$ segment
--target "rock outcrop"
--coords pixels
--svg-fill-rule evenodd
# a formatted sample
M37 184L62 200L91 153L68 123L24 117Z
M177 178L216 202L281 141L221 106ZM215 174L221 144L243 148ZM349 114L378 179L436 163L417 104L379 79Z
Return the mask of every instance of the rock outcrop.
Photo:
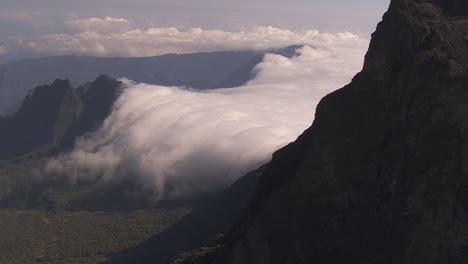
M369 263L468 263L468 6L466 0L393 0L388 11L373 36L363 69L349 85L325 97L318 106L314 123L294 142L276 153L260 180L248 210L215 256L211 252L208 263L312 263L316 264Z
M81 110L81 102L68 81L62 80L56 80L51 86L41 86L31 91L24 101L20 110L11 117L0 120L0 160L13 158L27 153L42 145L59 143L66 133L68 129L78 117Z
M18 111L10 117L0 118L0 160L10 159L36 151L46 152L55 149L61 149L71 147L75 138L98 128L111 111L112 105L125 87L122 83L106 76L100 76L96 81L76 90L72 86L68 80L57 80L51 85L44 85L31 90Z

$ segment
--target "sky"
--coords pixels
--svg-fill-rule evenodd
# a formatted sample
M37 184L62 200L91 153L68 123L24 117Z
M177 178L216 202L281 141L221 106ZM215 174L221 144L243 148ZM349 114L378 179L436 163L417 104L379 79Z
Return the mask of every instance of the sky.
M79 1L59 0L0 0L0 63L22 58L51 56L68 54L96 56L122 56L126 57L159 55L164 52L140 52L157 38L159 42L167 39L166 47L175 47L173 52L180 53L224 50L232 47L228 45L208 45L214 41L219 43L220 39L213 35L220 35L227 41L240 38L245 39L249 37L243 31L256 36L258 29L271 28L291 32L301 36L306 32L315 30L332 33L348 31L368 39L388 6L390 0L329 0L325 1L299 0L282 1L274 0L239 0L235 1L205 0L194 1L182 0L83 0ZM178 45L184 38L186 43L192 44L191 40L196 44L193 49L177 49ZM210 33L207 41L193 40L192 36L199 36L200 31ZM260 48L253 45L244 45L243 49ZM177 34L177 43L171 38ZM225 38L228 33L234 37ZM127 48L130 46L139 53ZM169 32L160 32L170 28ZM200 50L203 45L207 46Z

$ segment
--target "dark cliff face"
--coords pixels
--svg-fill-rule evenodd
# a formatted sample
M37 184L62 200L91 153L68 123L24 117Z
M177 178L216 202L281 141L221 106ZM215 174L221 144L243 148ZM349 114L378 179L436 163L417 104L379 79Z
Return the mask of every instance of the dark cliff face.
M20 110L11 117L0 120L0 159L9 159L29 152L42 145L59 143L62 138L73 121L77 119L82 104L68 81L58 80L49 86L42 86L38 87L27 96L24 101Z
M318 106L314 123L297 141L277 152L260 180L249 209L233 230L213 263L418 263L468 263L468 25L466 0L439 1L394 0L373 36L362 72L356 75L351 84L325 97Z
M61 143L61 150L68 149L73 146L76 138L87 133L93 132L101 126L103 122L110 114L115 101L116 101L126 87L123 83L113 78L106 75L101 75L93 82L80 87L76 91L76 92L82 103L82 109L78 119L70 128L65 138Z
M458 16L465 16L468 12L468 2L467 2L463 0L434 0L430 1L430 0L427 2L433 2L442 7L444 13L451 15Z
M68 178L64 175L43 174L41 178L36 175L48 157L70 150L73 146L76 138L97 129L112 111L112 106L122 92L126 88L124 84L110 77L103 75L87 85L74 90L68 81L58 80L51 85L40 86L30 92L19 111L10 117L0 119L0 168L2 168L0 198L0 208L20 208L53 210L62 209L79 210L77 209L94 210L98 209L105 210L125 209L136 204L142 208L149 202L141 196L130 200L123 190L130 190L135 182L124 182L118 185L107 188L95 188L93 182L89 183L71 184ZM19 170L14 167L25 166L24 170Z
M57 148L61 149L71 147L76 137L96 130L110 113L113 104L125 87L122 83L106 76L100 76L97 80L85 87L75 91L67 80L57 80L51 85L46 85L35 88L25 99L20 109L13 116L0 119L0 160L11 159L42 148L43 151Z
M125 87L124 84L106 75L101 75L92 83L84 87L78 92L81 92L80 97L84 105L83 113L80 115L78 136L84 133L96 130L110 113L113 105L116 100L120 95Z

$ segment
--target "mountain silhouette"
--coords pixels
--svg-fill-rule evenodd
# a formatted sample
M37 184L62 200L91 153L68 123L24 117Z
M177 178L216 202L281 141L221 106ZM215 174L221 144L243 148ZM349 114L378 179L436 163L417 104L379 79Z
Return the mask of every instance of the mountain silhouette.
M393 0L388 10L373 36L363 69L349 85L326 96L317 107L315 122L296 141L275 153L272 160L260 178L249 207L225 239L213 250L200 250L178 256L174 263L303 263L328 264L355 263L367 264L420 263L468 263L468 183L467 178L468 106L468 6L466 0Z
M122 83L108 76L100 76L94 82L75 90L68 80L56 80L50 85L39 86L30 92L23 102L21 107L14 115L0 119L0 160L11 159L41 149L45 151L60 147L71 147L76 137L95 130L110 113L112 105L124 87Z

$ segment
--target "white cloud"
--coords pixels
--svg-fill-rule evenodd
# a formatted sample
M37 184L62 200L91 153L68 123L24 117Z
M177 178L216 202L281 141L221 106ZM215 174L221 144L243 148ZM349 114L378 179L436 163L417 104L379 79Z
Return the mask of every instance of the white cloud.
M182 88L129 83L129 87L118 100L111 115L97 132L79 139L74 150L50 162L47 167L47 172L70 173L73 179L85 177L102 177L103 182L114 181L124 177L136 177L145 188L153 189L157 199L162 196L177 197L194 194L230 182L269 160L272 152L292 141L311 124L316 105L323 96L349 82L354 74L361 68L368 41L358 38L347 33L334 35L313 33L308 33L317 48L306 47L299 51L301 55L290 59L277 55L267 54L262 63L257 66L258 76L243 87L202 91L198 91ZM266 46L269 38L277 39L295 37L295 33L269 28L257 29L256 41ZM205 32L181 33L174 29L166 29L176 34L197 34L218 35L213 39L234 39L232 34ZM245 33L235 36L251 41L253 33ZM308 38L305 34L300 39ZM239 41L236 45L247 42Z
M185 53L236 50L242 50L278 48L296 44L302 44L314 46L328 37L334 38L339 34L344 34L351 38L358 38L352 33L322 34L315 30L294 31L267 26L258 27L236 31L216 30L197 28L182 29L175 27L154 27L152 21L138 22L122 17L91 17L85 18L74 15L59 15L51 17L37 12L0 12L0 30L4 33L0 38L1 43L6 46L11 54L20 56L26 54L33 57L63 55L114 56L131 57L154 56L169 53Z
M269 26L254 28L250 30L233 32L218 30L205 30L201 28L194 28L186 30L181 30L174 27L150 28L145 29L133 28L128 20L121 18L108 18L70 19L66 25L80 31L74 34L65 33L49 34L32 37L13 37L9 39L10 46L23 51L46 55L61 55L68 54L98 56L112 56L135 57L160 55L168 53L181 53L204 52L234 50L255 50L284 47L294 44L303 44L313 46L334 38L359 38L351 33L321 34L315 30L296 32Z
M88 31L101 33L102 34L115 33L124 32L130 29L130 23L127 19L110 17L100 18L90 17L92 18L81 19L74 16L69 16L65 24L71 29L80 32L88 32Z

